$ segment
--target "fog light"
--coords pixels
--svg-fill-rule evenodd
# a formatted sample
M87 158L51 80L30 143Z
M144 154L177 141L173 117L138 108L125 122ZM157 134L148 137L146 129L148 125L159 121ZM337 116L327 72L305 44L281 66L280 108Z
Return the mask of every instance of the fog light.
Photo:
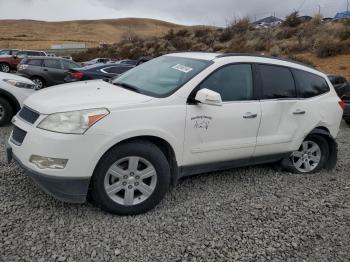
M65 168L68 161L67 159L61 159L48 157L44 157L35 155L32 155L29 160L32 163L41 169L63 169Z

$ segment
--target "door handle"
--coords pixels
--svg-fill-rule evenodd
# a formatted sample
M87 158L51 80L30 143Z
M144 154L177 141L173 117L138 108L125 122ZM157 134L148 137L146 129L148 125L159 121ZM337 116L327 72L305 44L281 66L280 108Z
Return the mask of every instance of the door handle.
M48 69L43 69L43 71L48 71Z
M257 117L259 115L255 114L254 114L250 112L249 112L244 115L243 116L244 119L252 119Z
M304 110L296 110L296 111L292 113L295 115L302 115L306 114L306 111Z

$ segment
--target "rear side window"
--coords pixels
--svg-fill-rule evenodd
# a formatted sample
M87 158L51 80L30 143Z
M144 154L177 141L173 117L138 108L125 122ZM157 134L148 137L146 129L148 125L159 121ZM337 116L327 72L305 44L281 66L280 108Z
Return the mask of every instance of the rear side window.
M42 60L38 59L31 59L29 61L28 59L25 63L28 65L35 66L41 66L42 64Z
M75 63L64 60L62 60L63 65L64 69L65 69L69 70L67 69L79 68L80 66L80 65Z
M62 69L60 60L54 59L47 59L45 60L44 61L44 67L58 69Z
M200 85L200 89L209 89L216 92L220 94L222 98L222 101L244 101L253 99L253 87L252 68L250 64L232 64L224 67L216 71L212 74Z
M129 67L120 67L122 66L116 67L117 66L113 67L109 67L101 69L102 72L112 74L121 74L129 70L131 68Z
M274 99L293 98L297 98L295 84L293 76L291 72L288 68L278 66L270 65L259 65L259 69L261 77L263 90L262 95L262 99Z
M293 69L293 73L295 77L297 84L297 86L299 97L304 98L309 98L317 96L326 93L330 90L328 85L325 79L324 78L314 74L307 72Z

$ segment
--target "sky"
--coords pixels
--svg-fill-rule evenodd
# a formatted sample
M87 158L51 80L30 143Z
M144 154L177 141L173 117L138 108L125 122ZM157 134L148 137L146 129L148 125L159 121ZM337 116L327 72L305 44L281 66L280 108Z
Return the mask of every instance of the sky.
M85 20L100 19L108 19L128 17L137 17L158 19L187 25L204 24L218 26L224 26L229 22L236 18L240 18L248 16L252 20L259 19L271 15L275 13L277 17L283 17L295 10L300 10L301 14L313 15L317 13L320 7L322 15L329 17L333 17L337 11L344 11L347 7L347 0L167 0L57 0L0 0L0 19L28 19L50 21Z

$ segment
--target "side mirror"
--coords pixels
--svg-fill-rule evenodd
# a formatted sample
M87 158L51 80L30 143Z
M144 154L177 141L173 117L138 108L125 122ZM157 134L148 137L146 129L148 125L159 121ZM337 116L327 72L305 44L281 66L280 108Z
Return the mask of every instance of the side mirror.
M203 104L218 106L221 106L222 104L222 99L220 94L214 91L205 88L198 91L195 97L195 100Z

